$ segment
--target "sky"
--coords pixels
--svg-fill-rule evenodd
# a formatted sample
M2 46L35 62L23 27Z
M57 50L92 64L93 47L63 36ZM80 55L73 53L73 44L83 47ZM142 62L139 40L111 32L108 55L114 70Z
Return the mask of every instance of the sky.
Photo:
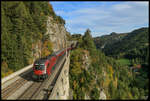
M96 1L55 1L50 1L50 5L51 3L56 14L60 16L64 19L66 23L65 26L67 30L68 31L72 34L81 34L83 35L87 28L89 28L93 37L105 35L107 34L107 35L113 32L119 33L130 32L136 29L143 27L149 27L148 23L149 21L149 9L148 11L149 6L148 1L127 1L129 2L121 1L117 2L111 1L108 2Z

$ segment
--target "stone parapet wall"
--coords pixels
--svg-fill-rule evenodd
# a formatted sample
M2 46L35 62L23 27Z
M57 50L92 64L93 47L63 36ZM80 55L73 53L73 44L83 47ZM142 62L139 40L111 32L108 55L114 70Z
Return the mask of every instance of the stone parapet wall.
M64 99L62 100L66 99L69 99L69 71L70 57L70 53L69 53L63 68L62 69L59 76L53 89L49 98L49 100L54 99L59 99L57 100Z
M30 65L25 67L7 76L3 78L2 77L1 84L2 84L11 79L23 73L24 74L28 73L24 71L27 71L33 67L33 64Z

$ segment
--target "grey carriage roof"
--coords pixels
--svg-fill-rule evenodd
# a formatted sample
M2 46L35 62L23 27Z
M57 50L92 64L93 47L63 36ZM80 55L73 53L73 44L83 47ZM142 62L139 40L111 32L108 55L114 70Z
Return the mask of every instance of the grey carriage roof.
M35 61L34 63L37 64L44 64L46 60L52 58L50 57L55 56L62 52L64 49L62 49L58 51L53 53L54 54L49 55L44 58L40 58Z

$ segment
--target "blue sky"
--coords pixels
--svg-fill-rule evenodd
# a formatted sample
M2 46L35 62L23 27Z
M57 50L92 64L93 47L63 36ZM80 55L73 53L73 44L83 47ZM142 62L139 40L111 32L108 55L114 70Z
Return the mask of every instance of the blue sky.
M143 27L148 27L149 17L148 2L144 1L143 2L139 1L121 2L107 2L97 1L93 2L89 1L64 1L50 1L50 5L51 3L56 14L60 16L66 21L66 25L65 26L67 30L68 31L72 34L77 33L79 33L83 35L87 28L89 28L93 37L109 34L112 32L122 33L125 32L129 32L135 29Z

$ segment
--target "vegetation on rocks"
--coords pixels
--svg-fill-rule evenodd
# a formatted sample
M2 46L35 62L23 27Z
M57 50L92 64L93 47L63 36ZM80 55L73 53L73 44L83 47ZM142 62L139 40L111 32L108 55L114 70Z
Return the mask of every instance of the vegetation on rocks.
M42 44L41 49L37 49L41 51L42 55L41 57L45 56L51 53L52 51L52 43L47 38L50 37L46 35L46 24L47 18L48 16L52 16L55 20L57 22L61 24L65 24L65 22L61 17L56 15L48 1L41 2L39 1L32 1L28 2L22 1L2 1L1 4L1 15L2 19L1 26L2 24L1 44L1 54L2 77L7 76L7 75L32 63L33 63L33 60L37 44Z
M71 35L67 31L67 40L71 41L74 40L78 42L77 47L71 51L70 60L70 66L69 77L70 87L73 92L73 99L84 99L85 95L90 97L90 99L100 99L100 89L102 89L106 95L107 99L144 99L148 96L149 82L148 76L149 58L149 44L148 40L149 36L148 32L148 28L141 28L128 33L118 34L114 32L109 35L96 38L92 38L90 29L87 29L83 35L79 34ZM2 19L1 26L2 24L1 45L1 72L2 78L32 63L37 49L41 51L41 57L45 57L53 52L52 49L53 45L49 38L50 37L46 32L46 23L48 16L53 17L53 21L60 25L64 25L66 21L62 19L62 17L56 15L51 5L47 1L43 2L39 2L11 1L1 1L1 15ZM35 47L39 45L41 47Z
M87 29L83 36L79 34L75 35L72 35L72 39L78 41L78 45L76 49L71 52L70 73L70 82L71 88L73 91L73 99L84 99L85 94L86 95L90 96L91 99L99 99L100 91L101 87L103 89L105 94L106 94L107 99L145 99L145 98L148 94L148 73L144 70L148 70L148 65L142 65L141 69L139 70L139 74L138 74L132 70L129 66L132 62L127 59L121 59L116 61L116 59L111 57L105 56L105 55L101 50L97 50L92 37L90 33L92 32L88 29ZM83 67L87 66L83 64L85 60L82 60L82 56L87 53L82 52L85 50L89 53L90 60L89 67L87 70ZM146 83L141 83L140 80L144 81Z

